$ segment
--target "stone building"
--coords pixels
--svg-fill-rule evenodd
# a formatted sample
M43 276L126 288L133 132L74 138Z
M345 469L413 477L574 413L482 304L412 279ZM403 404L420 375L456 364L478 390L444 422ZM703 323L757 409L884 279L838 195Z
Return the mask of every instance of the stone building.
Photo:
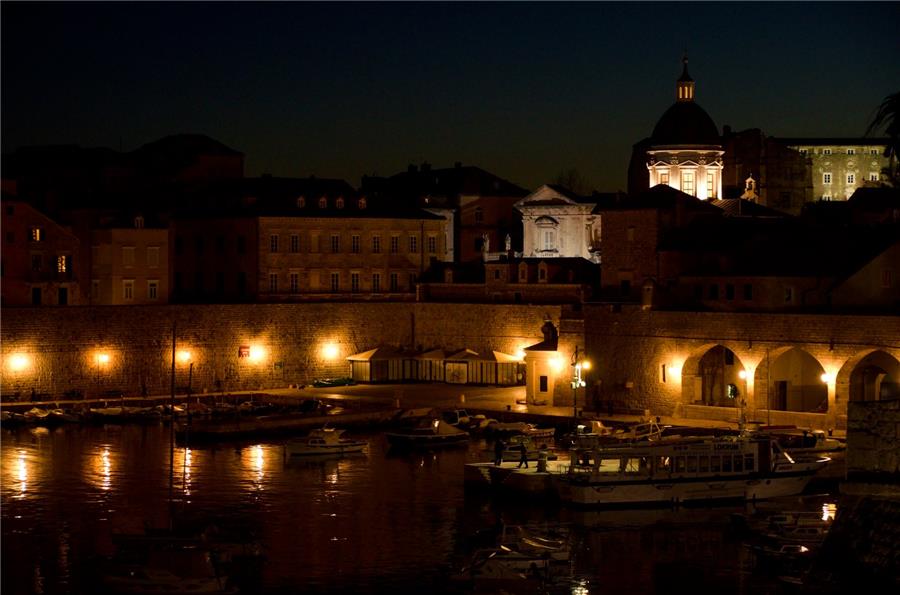
M415 207L392 206L359 194L342 180L268 178L264 177L212 189L208 200L220 204L213 209L197 208L179 215L174 222L174 285L178 301L293 301L305 299L413 299L417 279L434 260L444 259L443 218Z
M600 244L601 236L600 217L593 214L598 202L591 197L582 197L561 186L555 185L544 185L514 205L522 215L522 256L526 258L580 258L600 262Z
M77 237L67 228L59 224L27 203L10 196L4 196L2 203L2 302L4 306L40 305L68 306L81 304L80 286L82 274L78 267L81 245Z
M888 166L888 158L884 156L887 139L865 138L779 138L778 142L804 156L807 160L812 187L812 200L848 200L856 190L867 184L877 184L881 179L882 170Z
M143 214L136 214L130 218L122 217L100 223L91 233L91 282L88 303L100 305L132 305L164 303L169 302L169 251L168 228L152 217L148 220Z
M511 235L518 246L521 228L513 205L529 192L512 183L475 166L464 166L459 162L452 168L433 169L430 164L424 163L420 166L410 165L408 171L386 178L364 176L360 191L371 199L414 207L425 208L444 215L453 214L445 226L447 244L444 249L453 262L469 262L482 259L486 242L490 251L504 245L506 236Z

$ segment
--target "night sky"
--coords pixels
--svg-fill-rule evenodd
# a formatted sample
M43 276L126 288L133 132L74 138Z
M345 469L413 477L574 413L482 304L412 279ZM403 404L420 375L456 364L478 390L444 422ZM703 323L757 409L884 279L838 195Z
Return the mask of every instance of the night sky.
M530 189L550 180L562 169L576 168L600 191L624 189L631 144L649 135L657 119L672 102L683 48L687 48L698 101L720 127L757 128L776 136L861 136L875 108L885 96L900 89L900 3L713 4L587 3L418 4L404 3L137 4L133 3L63 4L2 2L2 148L5 153L24 145L70 143L130 150L171 133L204 133L246 154L246 175L340 177L357 186L363 174L389 175L426 160L436 167L449 167L456 161L481 167Z

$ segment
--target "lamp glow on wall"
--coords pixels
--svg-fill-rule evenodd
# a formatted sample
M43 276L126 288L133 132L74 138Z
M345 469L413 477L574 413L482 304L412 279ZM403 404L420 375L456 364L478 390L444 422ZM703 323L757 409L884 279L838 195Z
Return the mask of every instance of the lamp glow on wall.
M192 353L187 350L183 350L178 352L177 357L178 361L183 364L192 363Z
M105 366L109 364L111 359L110 355L105 352L98 352L95 357L98 366Z
M563 368L564 364L563 357L557 356L549 360L549 362L551 367L555 372L559 372Z
M337 344L333 343L327 343L322 346L321 351L322 357L327 360L334 360L338 358L340 354L340 349Z
M820 378L822 382L827 384L832 383L835 379L835 375L831 373L826 372L821 375Z
M248 358L251 363L258 363L262 361L266 358L266 350L264 347L257 345L250 346Z
M746 370L740 370L738 373L738 377L743 380L746 380L748 376Z
M11 355L8 360L8 367L13 372L23 372L31 367L31 359L27 354L17 353Z

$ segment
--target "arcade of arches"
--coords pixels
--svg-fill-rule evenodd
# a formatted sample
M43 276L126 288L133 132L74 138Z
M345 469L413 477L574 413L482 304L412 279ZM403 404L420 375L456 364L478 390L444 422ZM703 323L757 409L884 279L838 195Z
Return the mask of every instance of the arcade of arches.
M681 404L686 405L726 408L745 407L749 414L762 411L827 414L837 409L846 411L846 402L900 399L900 363L897 358L883 350L871 349L861 352L846 360L836 374L828 372L819 360L801 347L781 347L768 350L761 360L749 366L732 350L720 344L707 344L695 350L685 361L681 369Z

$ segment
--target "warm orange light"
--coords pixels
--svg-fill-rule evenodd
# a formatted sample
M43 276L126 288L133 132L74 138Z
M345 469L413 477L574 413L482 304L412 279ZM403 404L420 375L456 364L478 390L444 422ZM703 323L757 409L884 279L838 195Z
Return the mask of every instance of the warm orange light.
M591 368L591 362L586 360L582 362L582 369L585 370L590 370Z
M563 367L564 363L562 357L556 357L550 360L550 364L553 370L559 372Z
M178 352L177 356L178 360L182 363L190 363L192 360L192 356L191 352L186 350L181 350L183 351Z
M14 372L19 372L24 370L29 367L31 362L29 357L24 354L14 354L10 356L8 362L9 368Z
M327 344L322 347L322 354L324 358L330 360L337 359L340 353L339 347L335 344Z
M747 377L747 372L744 370L740 370L738 373L738 377L741 379L746 379Z
M259 362L265 359L266 355L266 350L261 346L251 346L249 352L249 360L254 363Z
M820 377L821 381L824 383L829 383L833 381L835 377L831 374L827 373L823 373Z
M97 354L96 358L99 365L105 365L109 363L110 362L110 358L109 354L100 352L102 353Z
M515 358L519 360L524 360L524 359L526 355L525 351L521 349L519 349L514 355Z

